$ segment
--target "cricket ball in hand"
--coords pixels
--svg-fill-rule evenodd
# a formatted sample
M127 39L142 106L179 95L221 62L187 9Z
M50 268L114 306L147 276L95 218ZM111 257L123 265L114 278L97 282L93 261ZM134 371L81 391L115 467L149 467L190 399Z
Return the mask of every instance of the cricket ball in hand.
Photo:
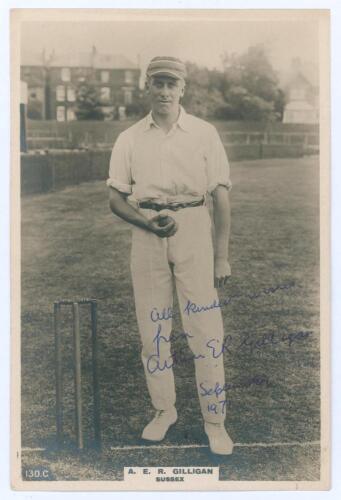
M161 227L163 227L170 223L172 219L169 216L165 215L166 216L161 216L158 221L158 225Z

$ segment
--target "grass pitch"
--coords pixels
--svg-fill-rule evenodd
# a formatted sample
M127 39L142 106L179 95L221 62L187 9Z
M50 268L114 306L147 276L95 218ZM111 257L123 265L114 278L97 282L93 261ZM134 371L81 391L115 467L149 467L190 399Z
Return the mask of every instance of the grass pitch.
M58 192L22 198L22 446L29 448L42 447L45 451L23 453L23 470L33 467L47 467L50 480L111 480L123 478L123 466L189 466L220 465L221 480L319 480L319 446L315 443L320 438L319 344L319 158L311 158L252 161L232 164L232 227L230 249L232 276L219 298L227 303L222 309L226 334L232 337L229 353L225 353L226 380L230 385L226 395L229 401L226 427L236 443L297 443L291 446L237 447L231 457L216 458L205 448L178 448L127 450L111 450L110 447L141 445L140 433L153 414L144 378L129 268L130 226L111 214L108 205L108 196L103 182L87 183ZM65 311L63 326L65 345L65 451L55 451L55 413L53 303L56 299L90 297L98 299L98 328L103 447L102 453L90 450L80 453L72 448L74 431L71 333L71 313ZM164 445L207 444L194 383L194 368L192 363L175 366L179 420L167 435ZM90 325L86 307L82 311L83 387L85 431L88 441L92 439L91 416ZM174 332L182 331L179 320L175 317ZM180 337L174 344L186 348L186 341Z

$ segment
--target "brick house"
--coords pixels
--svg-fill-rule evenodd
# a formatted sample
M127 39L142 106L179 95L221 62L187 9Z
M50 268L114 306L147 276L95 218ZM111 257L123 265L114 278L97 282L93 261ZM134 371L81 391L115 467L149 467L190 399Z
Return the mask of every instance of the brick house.
M75 112L76 94L77 88L83 83L89 83L96 87L99 95L101 108L107 119L112 119L114 112L120 107L134 103L139 94L140 69L123 55L105 54L99 53L94 46L90 53L70 53L64 54L53 52L47 57L43 51L41 55L23 56L21 63L21 80L26 82L28 86L28 117L34 119L42 119L62 121L76 120Z

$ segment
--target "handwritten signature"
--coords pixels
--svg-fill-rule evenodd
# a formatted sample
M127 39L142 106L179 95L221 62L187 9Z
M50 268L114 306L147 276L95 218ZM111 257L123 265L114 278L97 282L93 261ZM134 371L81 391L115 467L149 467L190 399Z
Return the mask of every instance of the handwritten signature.
M225 414L227 405L229 408L232 404L232 401L230 400L224 399L226 400L221 400L216 403L210 403L207 405L207 409L209 413L214 413L212 414L219 415L220 413L223 415Z
M265 388L272 387L273 385L269 380L266 375L255 375L247 378L247 379L235 382L227 382L222 385L218 382L212 387L205 387L204 383L199 384L201 391L199 395L203 397L215 395L217 399L217 403L210 401L207 405L208 412L216 415L220 414L224 415L226 412L226 408L232 406L232 399L226 399L220 400L218 399L223 393L223 397L226 392L238 389L247 389L253 386L257 386Z
M155 337L153 339L153 343L155 343L156 349L155 353L148 357L147 364L147 370L152 374L157 371L163 371L167 369L171 369L175 364L182 364L191 361L195 359L205 358L205 356L200 354L198 355L191 354L189 355L185 353L183 349L177 351L172 353L168 360L161 362L160 357L160 346L161 342L171 343L171 341L181 337L189 338L194 337L186 332L181 332L178 334L171 334L168 338L161 334L162 328L161 323L159 323Z
M281 290L288 290L296 286L294 282L290 282L288 283L280 284L269 287L265 287L253 292L239 293L231 295L221 300L214 299L212 303L210 304L199 305L189 300L184 308L183 313L188 315L206 312L218 308L222 308L230 304L233 300L244 298L251 300L257 299L261 297L272 295ZM160 311L155 307L151 311L150 318L152 322L156 323L160 321L166 321L171 320L174 316L174 311L172 307L165 307Z
M261 375L255 375L244 380L233 382L227 382L223 385L220 385L217 381L214 387L205 387L205 383L200 383L199 386L201 390L200 395L204 397L209 396L216 395L217 398L224 392L240 389L248 388L252 386L262 386L266 388L271 387L271 385L268 376L259 374Z
M311 336L313 332L309 330L305 331L287 332L281 333L277 331L272 331L264 333L256 338L254 333L247 332L237 338L227 334L222 341L213 337L207 341L206 346L208 349L208 354L201 353L197 354L186 352L186 349L179 349L175 351L165 360L160 360L160 346L162 342L168 343L177 338L182 337L190 338L193 336L188 333L182 331L180 334L167 337L161 334L162 330L161 324L159 322L156 335L153 340L156 347L156 352L148 357L146 366L148 371L152 374L158 371L163 371L167 369L171 369L175 364L182 364L199 359L203 359L211 355L213 359L217 359L225 353L232 355L233 351L237 353L244 352L251 354L258 352L267 347L274 347L283 344L291 348L294 343L301 342L305 340Z

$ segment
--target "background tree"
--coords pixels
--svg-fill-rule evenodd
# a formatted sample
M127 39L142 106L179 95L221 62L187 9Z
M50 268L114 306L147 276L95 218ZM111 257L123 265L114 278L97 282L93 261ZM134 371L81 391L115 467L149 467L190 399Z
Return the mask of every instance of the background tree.
M78 88L76 92L76 106L75 113L78 120L104 120L104 115L100 106L100 97L96 87L90 83L82 83Z
M249 47L247 52L239 56L235 55L224 54L222 58L224 73L224 82L223 87L224 99L230 106L231 119L253 120L266 121L273 121L281 119L285 102L284 99L284 94L279 87L279 83L277 75L270 62L264 48L260 45Z
M204 118L213 118L229 120L273 121L282 119L285 102L284 92L279 88L278 77L267 57L265 50L262 46L249 47L247 52L241 55L231 54L224 54L222 58L223 66L223 71L213 70L199 67L192 63L187 63L188 75L185 95L183 101L184 107L191 113Z
M145 116L149 113L150 109L150 100L145 91L140 91L139 93L135 95L135 98L133 103L131 104L126 106L126 113L127 117L132 118L136 118Z
M182 102L187 111L197 116L205 118L214 118L218 110L225 104L223 95L221 91L222 81L222 73L202 68L193 63L186 63L188 75L186 81L185 95Z

